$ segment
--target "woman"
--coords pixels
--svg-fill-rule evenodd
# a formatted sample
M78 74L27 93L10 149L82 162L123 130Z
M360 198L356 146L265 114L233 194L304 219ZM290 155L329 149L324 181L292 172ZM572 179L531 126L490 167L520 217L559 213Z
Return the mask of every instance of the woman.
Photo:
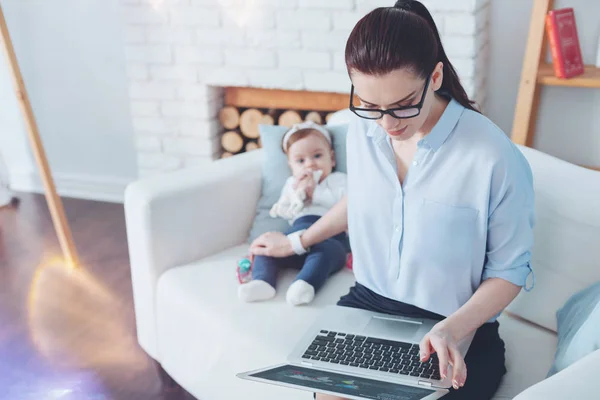
M348 229L353 256L353 266L357 283L337 304L392 314L434 318L440 320L420 343L421 359L425 361L434 353L439 357L440 376L445 376L451 364L453 388L445 399L491 399L506 371L504 363L504 343L499 336L496 318L525 285L530 272L530 251L533 240L533 192L531 171L525 159L505 134L472 105L444 51L434 21L425 7L417 1L401 0L393 7L375 9L358 22L348 39L345 56L353 91L360 99L360 105L349 106L357 116L350 124L347 142L348 186L347 196L302 235L267 233L252 242L251 251L258 255L286 256ZM474 333L473 341L464 359L457 348L457 342Z

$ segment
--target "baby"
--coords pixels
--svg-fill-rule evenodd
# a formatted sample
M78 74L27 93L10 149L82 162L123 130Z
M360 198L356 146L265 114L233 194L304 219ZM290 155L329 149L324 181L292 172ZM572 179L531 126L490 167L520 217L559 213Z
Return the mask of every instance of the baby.
M292 227L285 233L300 233L312 225L342 198L346 192L346 174L332 171L335 166L335 157L331 136L325 128L312 122L305 122L294 126L283 136L282 147L287 156L292 175L286 182L282 190L280 200L271 208L271 216L288 219ZM287 302L292 305L308 304L312 301L316 293L323 285L328 277L344 267L349 249L346 233L342 233L313 246L305 254L298 254L285 258L258 256L254 258L251 281L240 286L238 293L241 300L248 302L267 300L275 296L278 270L283 267L292 267L300 270L295 280L288 289L286 295Z

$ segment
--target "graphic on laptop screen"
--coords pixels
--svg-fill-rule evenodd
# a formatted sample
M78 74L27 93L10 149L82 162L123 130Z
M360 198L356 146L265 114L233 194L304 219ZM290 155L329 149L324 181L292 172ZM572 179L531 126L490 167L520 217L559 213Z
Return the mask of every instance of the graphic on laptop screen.
M252 374L252 376L273 381L310 387L316 390L323 390L360 397L371 399L384 400L419 400L435 392L434 390L426 389L379 381L366 378L353 377L340 374L303 368L289 365L285 365L277 368Z

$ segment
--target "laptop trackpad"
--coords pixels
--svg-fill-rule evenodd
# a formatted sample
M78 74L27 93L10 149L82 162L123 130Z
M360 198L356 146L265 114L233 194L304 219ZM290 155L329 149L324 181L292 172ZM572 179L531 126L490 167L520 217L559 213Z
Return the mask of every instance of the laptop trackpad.
M382 335L387 336L392 335L397 336L401 336L407 339L413 338L420 328L422 323L408 322L400 320L377 317L372 317L365 329L364 334L368 336L380 336Z

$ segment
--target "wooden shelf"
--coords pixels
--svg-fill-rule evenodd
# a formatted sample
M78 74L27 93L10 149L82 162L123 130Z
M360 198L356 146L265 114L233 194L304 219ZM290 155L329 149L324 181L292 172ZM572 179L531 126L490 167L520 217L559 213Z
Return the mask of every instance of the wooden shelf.
M552 64L542 64L540 66L537 78L538 83L545 85L554 86L580 87L583 88L600 88L600 68L591 65L585 66L585 70L584 74L574 77L566 79L559 78L555 76L553 66Z
M349 107L349 94L326 92L300 91L286 90L274 90L258 88L240 87L225 87L225 105L240 107L265 108L291 109L298 110L325 111L335 111L347 108Z

